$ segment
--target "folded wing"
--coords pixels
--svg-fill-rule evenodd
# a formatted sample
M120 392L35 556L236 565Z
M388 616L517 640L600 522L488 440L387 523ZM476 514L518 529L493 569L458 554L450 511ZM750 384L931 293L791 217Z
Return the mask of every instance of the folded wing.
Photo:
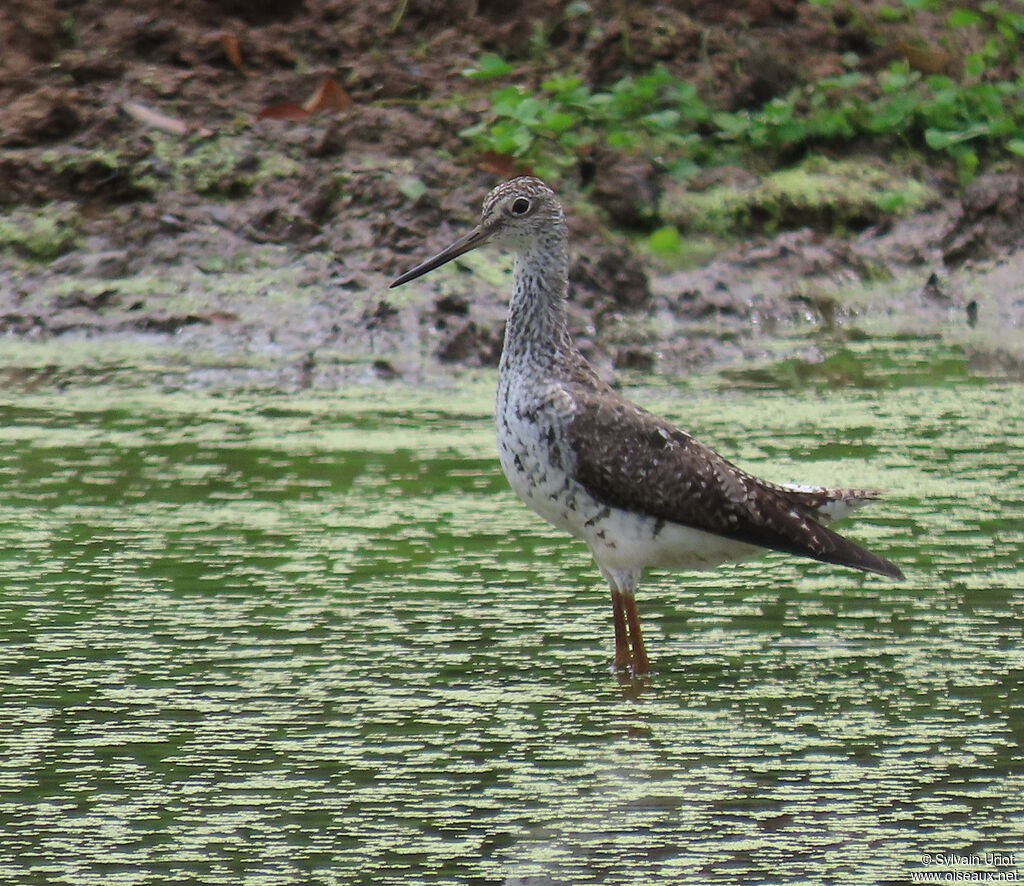
M800 490L772 484L743 471L688 434L612 393L580 389L573 391L574 409L569 428L570 444L575 454L575 478L603 503L755 545L900 579L904 577L896 565L849 541L823 525L830 516L830 503L878 497L871 491L815 489Z

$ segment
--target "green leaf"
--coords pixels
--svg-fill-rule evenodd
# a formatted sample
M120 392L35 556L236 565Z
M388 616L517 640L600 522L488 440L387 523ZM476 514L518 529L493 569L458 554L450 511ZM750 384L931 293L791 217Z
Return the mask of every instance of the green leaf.
M502 76L510 73L515 69L512 65L497 55L492 53L483 54L478 60L476 68L467 68L462 70L462 75L470 79L487 79Z
M700 167L688 157L681 157L674 160L669 168L672 175L676 178L682 181L687 181L694 176L700 171Z
M592 13L592 9L589 3L584 0L573 0L565 7L565 13L566 17L578 17L588 15Z
M398 189L400 193L413 203L415 201L427 191L427 187L420 179L413 176L403 176L398 183Z
M645 115L641 120L645 124L652 129L670 129L678 126L680 117L679 112L673 109L664 110Z
M949 15L947 21L950 26L956 28L970 27L981 23L983 20L982 16L976 11L967 9L961 7L953 10Z
M736 113L724 112L712 114L712 121L720 131L720 136L727 138L735 138L749 129L751 121L749 113L741 111Z
M656 252L673 254L678 253L682 245L682 241L678 229L674 226L669 225L657 229L650 234L648 240L648 244L651 249Z
M488 124L485 121L481 121L459 131L459 136L466 139L474 139L486 132Z
M982 53L975 52L968 54L964 62L964 71L967 76L972 77L978 77L987 69L988 65Z
M583 83L582 78L574 76L555 76L546 80L541 83L541 88L547 91L559 94L571 93Z
M880 209L886 212L897 213L904 209L907 203L906 195L902 193L893 191L889 191L879 195L876 202Z
M877 9L877 15L884 20L894 21L901 20L906 17L906 11L903 9L886 6L882 6Z
M991 130L987 124L978 124L965 130L957 131L946 131L934 128L925 129L925 139L928 146L936 150L945 150L949 148L988 134Z
M977 154L971 149L962 145L957 145L950 151L952 152L956 163L958 178L961 184L966 185L974 178L979 162Z
M511 117L525 124L532 124L537 122L544 110L544 106L539 99L531 97L525 97L512 110Z
M566 112L550 111L549 109L541 118L540 123L545 129L555 133L559 133L564 132L572 128L576 123L578 118L574 115Z
M958 92L958 87L951 78L946 75L937 74L927 76L925 81L929 88L937 93L944 92L949 95L954 95Z
M943 150L956 142L955 137L958 133L951 133L933 128L928 128L925 132L925 140L928 146L935 150Z

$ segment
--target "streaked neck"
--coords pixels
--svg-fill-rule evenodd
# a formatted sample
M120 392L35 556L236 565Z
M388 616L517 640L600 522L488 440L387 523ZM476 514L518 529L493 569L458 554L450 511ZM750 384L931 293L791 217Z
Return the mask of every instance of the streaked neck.
M568 277L568 258L566 238L563 232L560 236L547 237L534 242L529 250L516 254L514 268L514 287L505 334L501 369L505 372L517 363L540 369L550 369L564 362L573 346L568 330L565 306Z

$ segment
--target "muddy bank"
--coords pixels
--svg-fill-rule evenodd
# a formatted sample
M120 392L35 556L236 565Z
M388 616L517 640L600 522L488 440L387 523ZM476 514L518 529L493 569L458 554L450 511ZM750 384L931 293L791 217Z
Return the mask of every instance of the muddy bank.
M179 353L192 382L332 386L354 378L424 380L498 362L508 283L506 259L482 254L397 292L386 290L392 276L451 240L474 222L481 199L499 177L456 133L478 119L479 101L459 72L486 50L528 56L542 21L547 52L599 85L659 62L690 78L724 106L745 107L801 80L829 73L854 46L868 69L889 59L868 46L854 18L839 20L806 3L740 3L723 16L714 4L679 4L652 15L594 6L587 21L565 15L561 5L537 0L514 19L482 4L468 20L461 5L413 2L379 7L345 3L227 4L182 0L155 17L147 4L99 5L14 2L0 13L0 39L16 47L0 64L0 327L8 341L61 349L75 342L109 342L118 353ZM813 359L837 340L866 335L938 335L990 355L977 363L1018 373L1022 348L1012 337L1024 309L1019 251L1024 219L1024 178L1014 168L987 174L961 194L946 170L865 155L795 164L796 180L743 170L711 170L681 190L652 162L611 151L588 156L557 185L571 217L573 253L571 297L574 331L584 348L610 376L625 369L679 376L695 369L797 354ZM715 212L728 237L713 237L680 268L642 246L652 224L668 222L696 244L706 241L697 214ZM350 101L340 110L293 119L259 119L259 109L284 102L301 103L327 77L338 79ZM909 216L878 210L875 179L847 173L883 166L903 189L919 186ZM185 128L130 112L138 105Z

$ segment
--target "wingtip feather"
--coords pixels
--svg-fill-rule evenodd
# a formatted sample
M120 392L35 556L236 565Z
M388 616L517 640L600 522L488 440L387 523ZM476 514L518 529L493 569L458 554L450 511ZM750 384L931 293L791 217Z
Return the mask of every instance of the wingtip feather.
M881 575L896 580L903 581L905 577L901 569L894 563L829 530L824 530L832 535L835 546L826 558L821 558L829 562Z

